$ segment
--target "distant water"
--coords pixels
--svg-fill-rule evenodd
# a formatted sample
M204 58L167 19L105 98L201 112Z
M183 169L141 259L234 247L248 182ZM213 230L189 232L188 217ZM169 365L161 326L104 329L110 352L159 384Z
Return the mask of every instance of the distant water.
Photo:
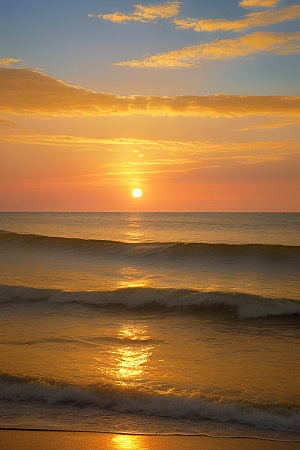
M299 330L300 296L299 282L300 252L299 213L0 213L0 253L0 334L0 410L2 427L85 430L133 433L174 434L206 434L216 436L251 436L282 440L300 440L299 357Z

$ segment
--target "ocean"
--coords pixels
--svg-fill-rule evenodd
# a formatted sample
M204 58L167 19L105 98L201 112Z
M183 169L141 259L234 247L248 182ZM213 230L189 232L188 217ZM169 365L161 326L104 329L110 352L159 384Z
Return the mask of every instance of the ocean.
M300 440L300 399L299 394L300 344L300 293L299 284L300 250L300 213L0 213L0 335L1 366L0 371L0 428L89 431L140 434L166 434L253 437L283 441Z

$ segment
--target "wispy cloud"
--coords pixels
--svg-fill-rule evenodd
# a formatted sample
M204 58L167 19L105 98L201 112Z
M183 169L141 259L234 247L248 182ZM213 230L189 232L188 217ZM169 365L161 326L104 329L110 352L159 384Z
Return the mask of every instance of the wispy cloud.
M80 147L84 149L88 148L99 149L99 145L110 146L126 146L124 147L132 146L136 147L141 146L146 146L146 148L151 148L154 146L160 146L159 142L165 143L169 141L156 141L143 139L125 138L113 138L109 139L91 138L81 136L65 135L56 135L34 134L15 134L13 135L6 135L0 136L0 140L33 145L54 145L72 147L76 150ZM136 149L134 152L138 152Z
M105 167L132 167L136 166L141 167L145 166L162 165L178 165L189 164L193 162L188 159L182 159L184 158L178 159L169 159L159 158L159 159L144 161L124 161L116 163L106 163L102 166Z
M17 123L9 119L0 119L0 126L14 126L18 125Z
M243 1L239 1L239 6L244 8L261 7L272 7L277 5L282 0L241 0Z
M156 149L160 155L162 150L173 156L185 153L192 155L200 153L206 153L220 151L224 153L233 152L257 151L278 149L283 150L292 150L299 151L299 142L295 141L266 141L244 142L237 142L189 141L161 140L156 140L129 138L113 138L109 139L91 138L81 136L65 135L24 134L12 134L10 135L4 135L0 137L1 141L6 141L25 144L36 145L48 145L72 147L76 152L81 146L81 150L93 148L93 150L104 150L99 146L107 146L105 147L116 146L117 150L128 152L128 147L139 148L144 151L148 150L152 154ZM140 153L133 149L132 153ZM146 163L140 162L141 166Z
M102 19L111 21L117 23L126 23L130 21L150 22L159 17L162 18L170 18L176 16L179 12L182 1L169 1L163 3L144 6L140 4L134 5L135 11L131 14L125 14L121 12L116 12L109 14L89 14L88 17L98 17Z
M236 117L254 115L264 115L298 117L300 113L300 97L272 96L246 96L220 94L200 96L146 96L142 95L120 96L116 94L98 92L67 84L57 79L38 72L21 69L15 69L1 68L0 73L1 88L0 111L9 113L36 116L58 116L73 117L119 115L136 115L140 114L154 116L193 116L218 118L219 117Z
M7 58L4 58L0 59L0 64L1 66L5 66L7 67L11 65L12 63L17 62L24 61L21 59Z
M238 32L255 27L260 27L278 23L290 20L297 20L300 16L300 5L293 5L293 6L284 8L280 10L275 10L271 9L266 11L250 13L246 15L241 19L237 20L228 20L223 18L217 19L198 19L190 18L179 20L174 18L173 24L175 22L176 28L189 29L193 29L196 31L214 31L218 30Z
M283 127L288 126L296 125L300 123L299 120L285 120L287 121L283 121L274 123L267 123L258 125L254 125L250 127L237 130L238 131L246 131L256 129L262 129L260 130L269 129L274 129Z
M275 151L274 148L270 151L262 152L244 152L239 151L223 152L216 148L216 152L206 153L203 152L191 155L185 158L175 159L160 158L156 159L150 159L146 161L126 161L111 163L107 163L103 165L103 169L109 168L110 172L106 172L106 176L142 174L144 175L157 173L184 172L189 172L193 170L206 169L221 167L225 162L232 161L241 164L254 164L283 161L290 157L299 155L299 152L289 152ZM176 168L179 164L180 168Z
M104 139L65 135L11 135L1 136L1 140L21 144L45 146L67 147L75 152L82 151L95 151L101 154L102 163L97 164L97 173L83 174L84 179L77 178L75 184L90 185L111 185L114 180L119 180L118 184L126 182L128 176L145 180L148 176L162 173L166 176L178 173L188 173L195 170L206 170L224 166L228 168L228 163L239 164L254 164L279 162L297 157L299 153L299 143L294 141L268 141L246 142L179 141L157 140L152 140L128 138ZM111 153L107 151L111 148L115 150ZM141 150L144 158L139 158ZM69 180L64 180L68 185Z
M133 160L109 162L104 164L102 168L110 168L110 172L105 173L108 175L134 174L145 174L167 172L189 171L199 169L205 169L215 167L219 167L226 161L232 160L242 164L255 164L266 162L282 161L290 156L299 154L299 143L295 142L262 142L246 143L224 142L220 143L214 142L179 142L165 141L161 149L160 156L162 151L166 154L164 158L160 157L155 158L151 151L147 160ZM180 171L175 167L180 165ZM169 154L173 158L167 158Z
M209 43L203 43L164 53L158 53L152 56L146 55L143 60L134 60L115 63L115 65L125 65L133 67L162 67L167 68L196 67L200 65L201 59L228 59L244 57L250 57L254 55L269 55L267 54L279 55L299 53L300 32L292 33L256 32L250 34L231 39L220 40L218 39Z

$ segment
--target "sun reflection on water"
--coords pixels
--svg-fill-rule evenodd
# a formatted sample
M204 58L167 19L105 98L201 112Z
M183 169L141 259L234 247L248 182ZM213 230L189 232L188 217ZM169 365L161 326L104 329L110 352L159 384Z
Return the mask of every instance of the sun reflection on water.
M136 268L129 266L128 266L121 268L120 273L123 279L118 282L119 286L122 288L143 287L147 286L149 282L148 278L152 275L146 274L146 272L138 268Z
M143 448L142 443L142 437L138 436L126 435L117 435L113 437L112 438L112 448L114 448L117 450L139 450Z
M112 344L111 348L108 354L108 360L106 361L102 359L95 358L96 361L101 362L101 367L97 367L106 377L108 376L114 383L126 386L138 386L145 378L145 376L148 371L148 361L152 354L153 346L146 344L149 338L146 325L123 325L120 329L117 335L120 345Z
M126 240L124 241L131 243L138 243L143 241L144 234L142 231L142 226L141 217L137 214L131 214L128 219L128 229L126 232Z

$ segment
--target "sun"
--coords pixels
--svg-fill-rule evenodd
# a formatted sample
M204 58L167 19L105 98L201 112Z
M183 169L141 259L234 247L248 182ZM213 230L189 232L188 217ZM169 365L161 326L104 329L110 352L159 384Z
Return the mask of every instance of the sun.
M132 195L137 198L137 197L141 197L142 195L142 190L138 188L134 188L132 191Z

